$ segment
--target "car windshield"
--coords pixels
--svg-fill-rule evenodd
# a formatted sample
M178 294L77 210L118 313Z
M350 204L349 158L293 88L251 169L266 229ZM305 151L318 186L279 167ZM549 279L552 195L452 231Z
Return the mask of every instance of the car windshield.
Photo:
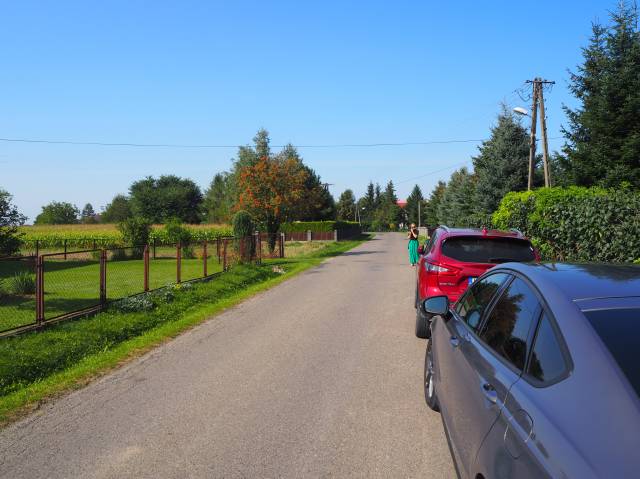
M640 397L640 363L637 356L637 346L640 339L640 308L629 308L625 309L608 309L585 311L585 315L612 355L636 392Z
M459 261L481 263L500 263L513 261L520 262L527 262L535 260L535 255L532 247L529 241L515 238L494 238L476 237L455 237L447 239L442 246L442 252L445 256Z

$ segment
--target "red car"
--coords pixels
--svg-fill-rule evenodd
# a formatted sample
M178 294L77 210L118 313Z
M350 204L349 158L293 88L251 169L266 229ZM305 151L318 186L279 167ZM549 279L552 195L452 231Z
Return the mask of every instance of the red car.
M540 260L538 254L528 239L516 229L509 232L485 229L462 229L440 226L435 231L428 242L419 248L420 258L417 267L417 281L415 297L416 317L416 336L420 338L430 338L429 321L422 309L422 303L427 297L447 295L452 305L476 278L497 264L507 262L528 262Z

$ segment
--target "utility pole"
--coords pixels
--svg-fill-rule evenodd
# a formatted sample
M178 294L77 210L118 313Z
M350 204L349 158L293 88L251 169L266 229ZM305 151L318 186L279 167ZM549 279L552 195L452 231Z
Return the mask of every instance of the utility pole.
M538 84L536 80L533 80L533 87L532 101L531 114L531 123L530 144L529 161L528 184L528 190L532 190L533 186L536 146L536 137L537 115L538 93Z
M548 147L547 134L546 121L544 101L542 84L539 84L540 119L541 123L541 130L543 146L543 159L544 173L545 187L551 187L550 169L548 161Z
M527 83L531 83L533 88L532 98L531 117L530 149L529 160L528 190L532 189L533 185L535 161L536 141L536 133L538 110L538 104L540 107L540 111L541 131L543 143L543 160L545 187L551 186L550 170L549 163L548 144L546 122L543 91L545 85L553 84L556 82L541 79L540 77L533 80L527 80Z

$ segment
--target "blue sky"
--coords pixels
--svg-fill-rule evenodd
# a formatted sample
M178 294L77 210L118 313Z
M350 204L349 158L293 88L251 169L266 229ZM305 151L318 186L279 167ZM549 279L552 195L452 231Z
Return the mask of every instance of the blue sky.
M514 91L535 75L556 80L556 87L546 96L549 135L556 138L565 119L560 105L575 103L567 91L567 69L577 66L594 20L605 21L615 1L569 0L563 2L542 0L534 4L541 17L533 20L531 2L485 1L435 2L431 1L215 2L211 1L3 2L0 20L0 137L105 142L234 145L247 144L261 126L269 130L274 146L289 142L299 145L407 142L486 138L502 101L514 106L522 104ZM108 147L0 142L0 186L13 194L15 203L32 221L44 204L52 200L103 206L117 193L126 193L131 182L147 175L174 174L189 177L205 188L215 173L229 168L235 148L200 149ZM439 179L447 179L455 167L471 159L478 144L464 143L390 147L300 148L301 155L331 186L335 198L348 187L361 196L368 181L396 183L399 197L404 199L416 182L427 194ZM563 140L551 140L551 149L559 149Z

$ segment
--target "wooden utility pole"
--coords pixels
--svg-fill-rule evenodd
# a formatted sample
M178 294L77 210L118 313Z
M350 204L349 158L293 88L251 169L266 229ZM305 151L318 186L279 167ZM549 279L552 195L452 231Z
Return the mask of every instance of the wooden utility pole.
M537 115L538 93L538 84L536 80L533 80L533 87L532 101L531 114L531 124L530 143L529 162L528 185L528 190L532 190L533 186L535 162L536 146L536 137Z
M551 187L550 169L548 161L548 147L547 134L546 121L543 91L542 83L539 83L538 90L539 90L538 94L540 105L540 112L541 130L543 146L543 159L544 173L545 187Z
M533 188L534 171L535 167L536 137L536 133L538 110L538 104L540 107L540 113L541 131L543 143L543 160L545 187L551 186L547 132L543 91L544 85L553 84L556 82L541 79L540 77L533 80L528 80L527 83L531 83L533 87L532 99L531 116L530 151L529 162L528 191Z

